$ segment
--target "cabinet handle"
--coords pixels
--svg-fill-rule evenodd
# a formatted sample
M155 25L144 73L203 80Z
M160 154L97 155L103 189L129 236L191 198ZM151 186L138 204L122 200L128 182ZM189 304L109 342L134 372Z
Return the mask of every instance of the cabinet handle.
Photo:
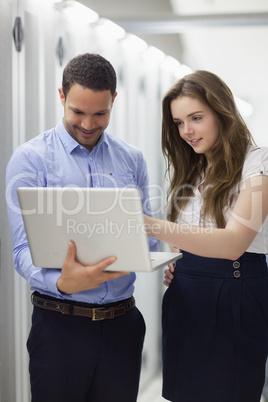
M64 54L64 50L62 37L59 37L59 38L56 51L59 61L60 66L62 66L63 62Z
M22 44L24 35L23 30L21 19L21 17L16 17L13 29L13 36L16 50L19 52L20 52L22 48Z

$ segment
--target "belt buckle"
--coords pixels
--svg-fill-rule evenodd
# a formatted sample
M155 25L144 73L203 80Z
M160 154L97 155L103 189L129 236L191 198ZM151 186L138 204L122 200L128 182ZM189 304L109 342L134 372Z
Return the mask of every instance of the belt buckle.
M103 307L101 308L92 308L92 321L100 321L105 319L105 317L97 318L96 317L96 312L99 310L105 310L105 308Z

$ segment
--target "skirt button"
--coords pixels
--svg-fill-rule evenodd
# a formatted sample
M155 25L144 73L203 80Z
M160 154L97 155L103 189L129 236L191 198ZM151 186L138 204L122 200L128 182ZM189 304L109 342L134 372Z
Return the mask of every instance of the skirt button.
M235 270L233 273L233 274L235 278L239 278L241 276L241 272L239 270Z
M236 270L237 269L241 266L240 265L239 261L235 261L234 263L233 261L233 266Z

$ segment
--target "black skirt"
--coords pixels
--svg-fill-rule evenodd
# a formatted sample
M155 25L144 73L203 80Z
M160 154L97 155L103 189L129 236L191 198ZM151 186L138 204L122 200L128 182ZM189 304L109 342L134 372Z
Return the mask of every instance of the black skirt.
M173 402L260 402L262 390L265 378L265 365L268 352L268 271L265 255L250 253L246 253L236 261L201 257L183 251L183 258L177 261L174 279L164 295L162 320L163 332L163 397Z

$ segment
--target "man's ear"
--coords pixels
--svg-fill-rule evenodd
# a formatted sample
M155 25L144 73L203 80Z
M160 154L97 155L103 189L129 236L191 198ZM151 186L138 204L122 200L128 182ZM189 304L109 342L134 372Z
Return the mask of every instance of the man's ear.
M116 91L112 99L112 106L117 95L117 93Z
M64 90L60 87L59 89L58 87L58 90L60 97L61 102L64 107L65 97L63 91Z

